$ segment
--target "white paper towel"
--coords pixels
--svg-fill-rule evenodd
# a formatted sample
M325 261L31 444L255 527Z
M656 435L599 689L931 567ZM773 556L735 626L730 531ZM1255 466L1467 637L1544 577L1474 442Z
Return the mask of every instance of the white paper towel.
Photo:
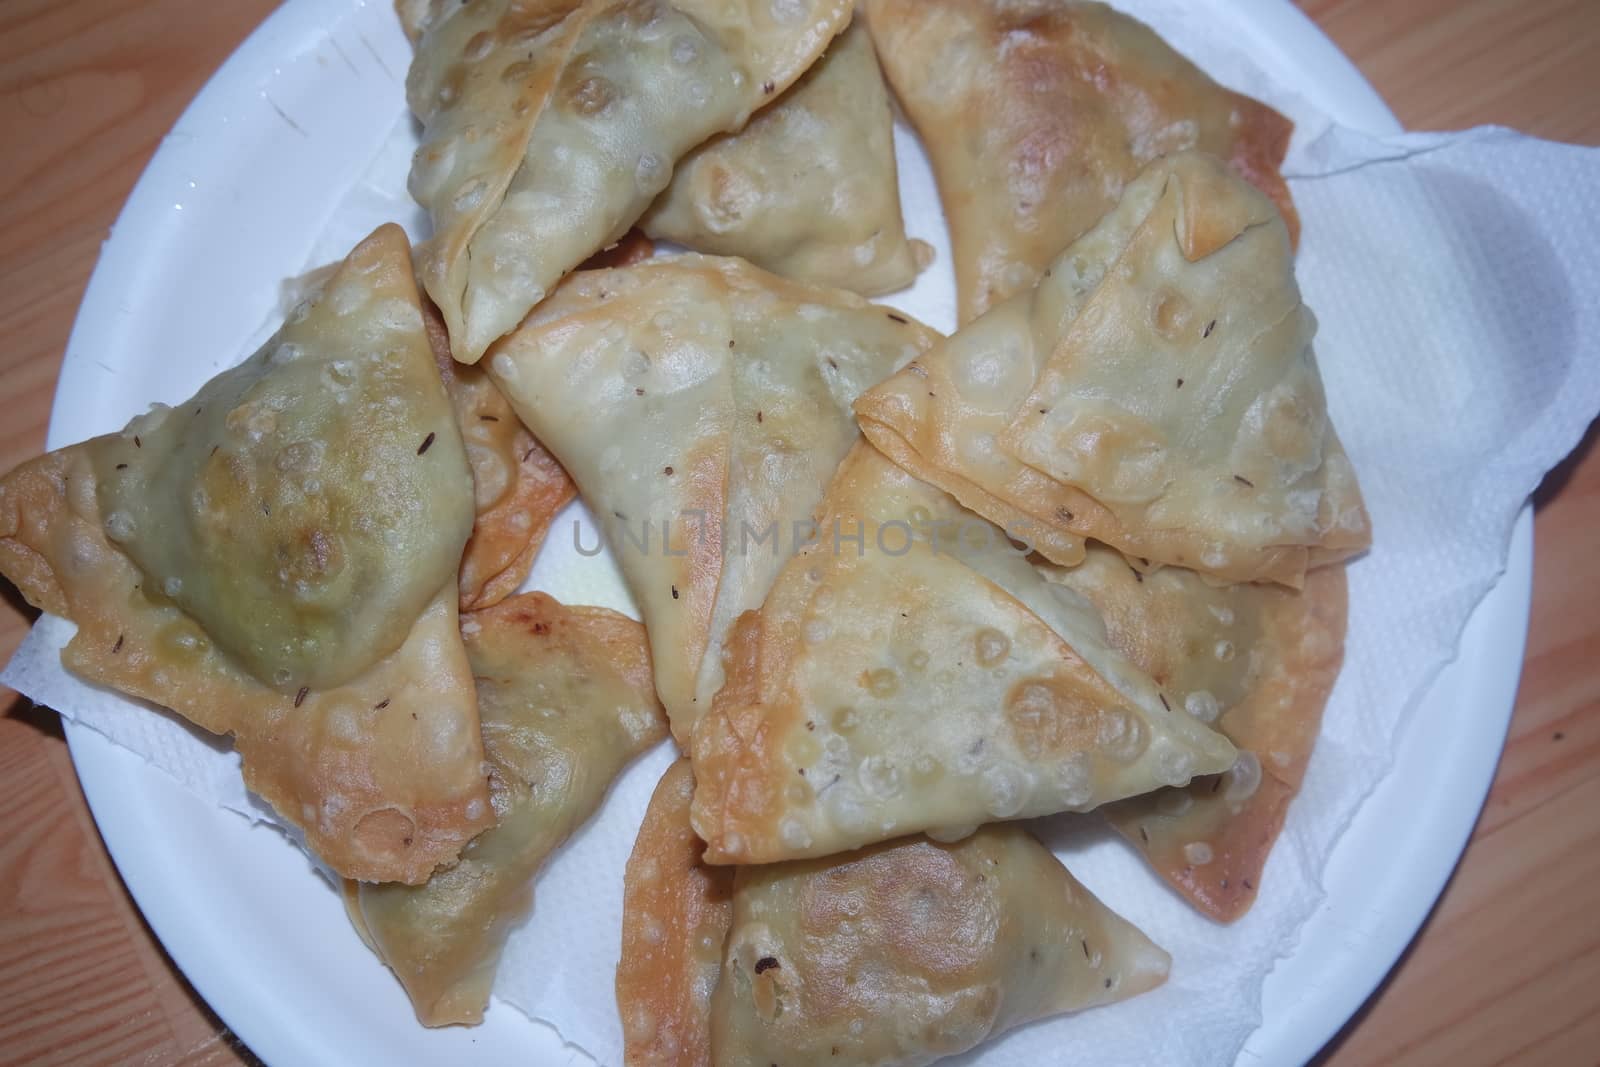
M1287 170L1304 223L1298 278L1321 324L1317 348L1336 423L1362 480L1375 531L1376 549L1352 566L1348 657L1305 783L1266 872L1259 902L1246 918L1226 929L1197 917L1094 819L1061 816L1036 827L1092 889L1170 950L1176 960L1169 984L1131 1003L1029 1027L957 1062L1030 1065L1073 1059L1108 1064L1230 1063L1259 1019L1260 985L1318 902L1324 861L1357 807L1388 770L1396 731L1454 648L1468 614L1502 571L1511 522L1537 481L1573 446L1600 405L1600 152L1535 141L1501 129L1374 138L1335 126L1304 100L1269 82L1240 48L1227 3L1126 0L1118 5L1145 19L1220 80L1266 100L1297 120L1297 135ZM626 772L599 818L578 834L541 875L534 918L511 938L496 987L498 997L547 1022L603 1063L620 1063L621 1036L611 995L620 923L621 871L648 794L672 755L664 746ZM254 819L271 815L242 788L232 750L162 711L146 710L64 674L56 658L71 625L46 617L35 629L0 680L140 753L199 793ZM403 188L416 133L397 105L395 134L345 201L303 267L337 258L377 223L395 218L420 237L427 224ZM915 289L889 301L943 329L954 322L948 248L930 175L907 130L899 130L909 229L936 244L942 259ZM577 504L558 520L530 583L568 601L633 609L613 564L573 552L572 523L588 516Z

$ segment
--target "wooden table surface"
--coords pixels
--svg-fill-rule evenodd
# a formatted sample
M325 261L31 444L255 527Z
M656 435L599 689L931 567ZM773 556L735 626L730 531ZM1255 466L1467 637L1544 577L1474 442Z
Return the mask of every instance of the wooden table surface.
M1324 1055L1324 1064L1594 1064L1600 1061L1600 675L1600 562L1593 550L1600 521L1600 456L1592 434L1572 460L1550 476L1536 497L1536 572L1527 660L1507 748L1471 845L1430 921L1382 988ZM0 0L0 245L0 472L41 451L60 359L82 291L116 213L162 136L214 68L274 6L273 0ZM2 1062L233 1064L253 1058L195 995L144 925L108 860L79 790L56 717L0 689L0 1053ZM1302 0L1302 7L1353 57L1410 129L1500 123L1551 139L1600 144L1600 2L1588 0ZM0 660L10 654L32 615L7 585L0 611Z

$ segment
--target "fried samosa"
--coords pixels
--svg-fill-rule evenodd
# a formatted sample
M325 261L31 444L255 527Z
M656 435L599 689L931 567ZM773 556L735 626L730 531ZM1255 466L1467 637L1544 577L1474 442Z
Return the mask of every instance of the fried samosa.
M1299 298L1285 225L1269 200L1208 156L1189 152L1156 162L1129 186L1116 210L1058 257L1037 289L1006 301L865 396L855 405L867 438L916 476L938 485L993 522L1023 530L1044 555L1063 566L1081 561L1084 537L1112 544L1144 569L1163 564L1186 566L1225 581L1267 580L1298 587L1307 569L1346 558L1370 544L1370 529L1355 474L1331 423L1311 343L1316 321Z
M680 760L668 768L652 795L625 870L622 945L614 986L625 1040L625 1067L709 1067L711 1060L711 1002L721 974L723 950L731 926L734 868L702 864L703 844L690 826L689 811L694 782L688 760Z
M869 26L890 81L928 150L951 230L961 323L969 322L996 304L1033 287L1053 259L1115 206L1124 187L1149 163L1164 155L1194 148L1221 157L1237 175L1257 185L1279 206L1293 241L1299 225L1281 169L1293 124L1265 104L1219 86L1143 24L1100 3L1058 0L867 0Z
M848 293L791 283L739 260L692 256L659 257L633 268L577 273L496 349L489 370L522 419L561 461L603 526L648 627L658 690L681 745L721 682L722 639L739 613L759 605L800 525L805 525L840 460L858 436L848 405L861 392L933 345L938 335L905 317Z
M436 361L457 420L473 475L476 518L459 567L460 610L468 612L493 606L516 592L528 575L556 514L577 495L575 486L560 465L526 429L482 367L459 364L451 357L444 322L431 300L423 299L423 310Z
M718 875L695 863L684 810L690 776L680 762L659 786L627 871L624 953L617 984L631 1067L764 1064L917 1067L972 1048L987 1039L1036 1019L1124 1000L1163 983L1170 963L1166 953L1095 898L1030 835L1014 827L986 827L956 845L912 838L822 860L737 868L730 903ZM707 961L709 943L727 930L715 992Z
M869 296L905 288L932 259L932 249L923 242L907 239L902 218L893 139L893 120L887 93L866 29L858 22L847 29L797 84L750 120L743 130L713 139L680 162L671 184L640 222L646 233L702 252L742 257L768 270L804 282L839 287Z
M400 978L423 1025L471 1024L481 1021L505 939L533 907L533 879L547 857L596 811L613 779L632 759L666 736L665 718L654 696L643 627L606 609L563 606L544 594L527 592L462 618L462 631L477 687L496 825L468 843L455 866L436 872L425 885L346 883L346 900L351 917L369 944Z
M1108 645L1100 618L1086 601L1044 580L1002 531L963 509L950 497L908 475L863 442L846 458L819 511L822 538L789 560L759 611L742 615L728 641L727 681L693 735L694 821L710 863L758 863L825 855L919 831L954 838L982 823L1089 808L1231 768L1236 751L1221 735L1170 705L1151 679Z
M1111 645L1149 673L1174 703L1202 721L1212 723L1240 749L1236 765L1223 775L1198 778L1184 789L1167 789L1105 806L1103 812L1177 890L1208 916L1229 923L1248 911L1261 884L1262 869L1302 779L1320 728L1322 714L1342 662L1347 606L1345 569L1337 566L1311 571L1301 592L1255 582L1219 587L1186 570L1170 567L1144 576L1115 551L1096 546L1077 568L1046 568L1047 576L1087 597L1104 616Z
M489 607L515 592L527 577L555 515L576 496L576 488L555 459L527 431L483 369L458 363L451 356L447 328L437 307L424 293L419 300L429 341L462 437L473 476L475 516L459 570L460 610L466 612ZM286 310L317 294L339 265L330 263L289 281L284 288ZM627 240L599 255L643 258L651 254L648 240ZM413 264L421 258L413 249Z
M406 4L401 9L418 40L407 83L408 103L424 127L424 141L414 160L408 188L432 216L436 237L423 265L423 282L446 319L455 358L473 364L552 290L561 276L621 237L668 185L678 159L714 134L741 129L753 112L798 79L851 17L847 0L482 0L461 6Z
M426 338L404 233L387 225L362 242L261 350L177 407L158 406L118 432L42 456L0 480L0 568L34 605L78 624L62 663L84 679L169 707L208 731L234 734L247 784L304 833L308 846L346 877L420 882L491 821L471 675L457 630L456 568L472 522L471 472Z

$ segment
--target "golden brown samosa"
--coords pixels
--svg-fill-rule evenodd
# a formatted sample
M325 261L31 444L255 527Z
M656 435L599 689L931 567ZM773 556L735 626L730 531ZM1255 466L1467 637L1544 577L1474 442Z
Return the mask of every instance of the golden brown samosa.
M1044 555L1065 566L1082 560L1084 537L1113 545L1142 567L1182 565L1225 581L1269 580L1298 587L1308 568L1341 560L1368 547L1371 532L1354 471L1333 427L1311 344L1316 324L1296 285L1286 227L1270 200L1206 155L1185 152L1156 162L1128 187L1117 209L1055 259L1037 288L1005 301L859 400L856 407L866 437L912 473L945 489L993 522L1022 529Z
M427 341L404 233L387 225L362 242L261 350L177 407L158 406L122 431L48 454L13 471L0 484L0 568L36 606L77 623L62 663L84 679L169 707L208 731L233 734L247 785L302 831L310 848L345 877L420 882L491 821L471 675L457 628L457 565L473 519L471 471Z
M765 1064L916 1067L962 1052L1028 1021L1128 999L1164 982L1170 959L1142 933L1103 905L1023 829L988 826L955 845L915 837L822 860L737 868L730 897L717 873L695 863L686 817L689 769L680 761L659 786L627 870L624 952L618 973L618 999L628 1040L628 1067ZM711 970L710 946L724 941L719 975Z
M422 267L423 282L445 317L455 358L473 364L552 290L564 274L621 237L668 185L678 159L714 134L737 129L800 76L851 18L847 0L481 0L464 6L407 4L401 8L416 37L416 53L407 81L408 102L425 129L409 178L410 192L431 214L436 236Z
M563 606L544 594L527 592L463 618L462 629L477 688L496 824L468 843L456 864L435 874L424 886L346 883L346 898L351 917L369 944L399 977L424 1025L470 1024L481 1021L505 939L533 907L533 878L548 856L597 810L612 780L633 758L666 736L665 718L654 696L643 627L606 609Z
M683 159L667 189L640 222L646 233L706 253L742 257L768 270L799 281L842 288L869 296L905 288L931 260L933 250L923 242L907 239L901 211L889 100L867 31L858 21L837 38L826 54L787 93L755 115L742 130L713 139Z
M933 345L938 335L912 320L843 291L806 286L777 277L739 260L689 255L654 258L635 267L575 274L495 351L489 370L522 419L560 460L601 522L649 631L657 688L681 745L721 684L722 640L738 613L758 605L839 462L858 435L848 405L857 395Z
M458 423L473 476L476 518L459 567L460 610L467 612L490 607L516 592L528 575L556 514L576 496L576 488L554 457L526 429L482 367L459 364L451 357L444 321L430 300L423 298L423 310L436 361Z
M741 617L728 642L727 681L693 735L694 824L715 863L758 863L825 855L919 831L955 838L981 823L1089 808L1232 767L1234 747L1204 724L1170 707L1154 682L1107 643L1101 619L1085 601L1046 581L1002 531L959 507L951 497L907 475L863 442L844 461L818 512L823 538L788 561L760 610Z
M708 1067L711 1062L710 1023L711 1000L721 973L723 950L732 920L733 868L702 864L703 845L689 823L689 807L694 784L687 759L670 766L652 794L625 870L622 945L614 986L624 1034L626 1067Z
M993 305L1033 287L1050 261L1114 207L1124 187L1149 163L1162 156L1193 148L1215 154L1277 202L1293 240L1298 224L1281 168L1293 124L1268 106L1218 85L1138 21L1101 3L1051 0L867 0L866 10L872 34L891 84L928 150L951 230L961 323L968 323Z
M1346 570L1338 565L1311 571L1300 592L1258 582L1217 587L1187 570L1172 567L1142 575L1115 551L1095 546L1077 568L1046 568L1047 577L1085 596L1105 618L1111 644L1152 675L1175 706L1216 727L1240 749L1236 765L1223 775L1198 778L1184 789L1166 789L1108 805L1103 812L1179 892L1210 917L1229 923L1248 911L1261 884L1262 869L1304 775L1343 656L1347 609Z

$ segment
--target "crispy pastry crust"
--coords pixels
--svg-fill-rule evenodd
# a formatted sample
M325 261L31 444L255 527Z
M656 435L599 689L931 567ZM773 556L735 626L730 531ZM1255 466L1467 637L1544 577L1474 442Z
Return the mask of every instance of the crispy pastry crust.
M1162 791L1110 805L1105 811L1112 824L1145 854L1157 871L1204 914L1231 923L1250 909L1261 886L1263 868L1299 787L1320 730L1322 715L1342 664L1348 609L1346 568L1335 566L1311 572L1301 592L1259 587L1238 587L1236 615L1247 611L1240 598L1256 600L1259 636L1253 644L1230 653L1243 666L1246 690L1218 721L1219 728L1241 750L1243 764L1222 775L1196 779L1187 789ZM1111 620L1112 641L1160 681L1183 668L1184 655L1215 658L1218 635L1165 614L1164 604L1119 599L1116 593L1098 597L1090 593Z
M711 998L720 973L724 941L732 921L733 869L702 864L703 845L688 823L693 781L688 760L680 760L667 770L651 799L625 871L622 942L615 987L625 1040L626 1067L709 1067L711 1060Z
M421 883L437 865L452 861L467 840L494 821L480 767L483 759L471 675L458 632L454 583L433 600L400 648L347 684L328 690L283 695L240 669L179 608L146 594L143 574L105 538L85 446L73 446L27 463L0 481L0 568L38 608L74 620L78 630L63 652L63 665L80 677L172 709L206 730L234 735L247 785L305 833L308 846L343 876Z
M845 31L794 87L755 115L742 130L712 139L682 160L668 189L640 222L649 234L706 253L743 257L767 270L808 283L841 287L868 296L906 288L931 261L932 249L922 241L908 241L902 217L888 95L866 29L858 22Z
M687 760L668 770L651 800L626 872L622 951L616 986L628 1067L738 1067L754 1063L927 1064L1035 1019L1126 999L1162 984L1171 963L1166 953L1096 899L1026 832L1012 827L987 827L952 846L914 837L825 859L733 869L706 865L688 819L693 778Z
M780 5L756 0L488 0L443 12L402 0L402 15L419 37L407 84L409 104L424 126L424 143L415 157L408 187L433 218L436 238L422 269L423 282L445 317L455 358L473 364L550 292L563 275L625 234L670 181L676 160L716 133L740 129L752 113L798 79L850 19L850 0L798 0Z
M443 318L429 299L422 303L430 344L460 427L474 478L476 511L473 530L462 556L459 578L461 611L468 612L491 607L517 591L529 573L556 514L578 495L576 487L556 460L523 425L484 369L457 363L451 356Z
M994 530L862 443L845 459L818 513L822 530L861 531L864 551L828 539L790 559L759 611L742 615L726 647L726 683L693 736L692 755L697 783L692 817L712 863L762 863L830 854L913 831L959 831L985 822L1088 808L1232 766L1235 750L1208 727L1163 705L1153 682L1107 646L1093 610L1067 602Z
M1052 259L1114 206L1123 186L1160 155L1196 148L1224 159L1236 174L1263 189L1280 208L1294 240L1299 223L1280 169L1293 130L1289 120L1258 101L1219 86L1139 22L1102 4L1040 0L868 0L868 23L891 83L929 151L951 228L962 324L999 302L1031 287Z
M1188 153L1159 161L1129 185L1118 207L1056 259L1037 288L1000 304L856 403L864 435L906 470L947 491L995 523L1017 531L1052 561L1069 566L1082 560L1085 537L1113 545L1143 568L1166 564L1190 567L1225 581L1271 581L1298 587L1308 569L1343 560L1370 545L1370 526L1353 469L1332 427L1310 343L1316 322L1299 297L1283 224L1266 198L1206 156Z
M562 462L599 518L648 627L658 687L681 746L721 684L721 642L739 612L759 605L793 539L793 523L809 520L828 480L858 435L849 401L937 342L938 335L920 324L845 291L795 283L735 259L687 255L652 259L633 267L580 273L566 280L489 358L489 372L526 424Z
M719 1065L767 1064L920 1067L1037 1019L1124 1000L1162 984L1170 965L1168 955L1094 897L1045 849L1021 828L990 826L953 845L913 837L822 860L739 868L735 880L732 926L712 1007L712 1061Z
M420 1021L429 1026L478 1023L483 1017L505 938L533 907L533 880L547 858L598 809L611 782L629 761L666 737L665 717L654 695L644 632L640 624L606 609L564 606L542 593L527 593L463 618L462 628L479 695L491 790L498 823L466 845L457 864L437 872L424 886L349 884L345 898L353 922L404 985Z
M34 604L78 624L62 663L83 678L172 709L206 730L234 735L247 785L304 832L308 846L344 877L419 883L494 819L484 779L476 700L456 621L455 569L470 520L467 465L421 333L407 242L399 227L385 225L321 279L323 287L256 356L204 386L193 405L139 417L127 430L47 454L0 479L0 567ZM280 413L309 383L340 399L311 405L311 424L344 439L306 439L304 427ZM271 666L282 639L316 635L321 659L296 645L273 678L233 650L240 643ZM134 538L143 553L180 571L154 578L133 560ZM427 524L394 498L431 494ZM373 652L371 635L344 633L356 626L396 635ZM232 608L226 637L206 621ZM408 465L378 471L399 454ZM375 519L392 536L373 536ZM319 447L340 451L318 461ZM122 511L102 512L107 497Z

